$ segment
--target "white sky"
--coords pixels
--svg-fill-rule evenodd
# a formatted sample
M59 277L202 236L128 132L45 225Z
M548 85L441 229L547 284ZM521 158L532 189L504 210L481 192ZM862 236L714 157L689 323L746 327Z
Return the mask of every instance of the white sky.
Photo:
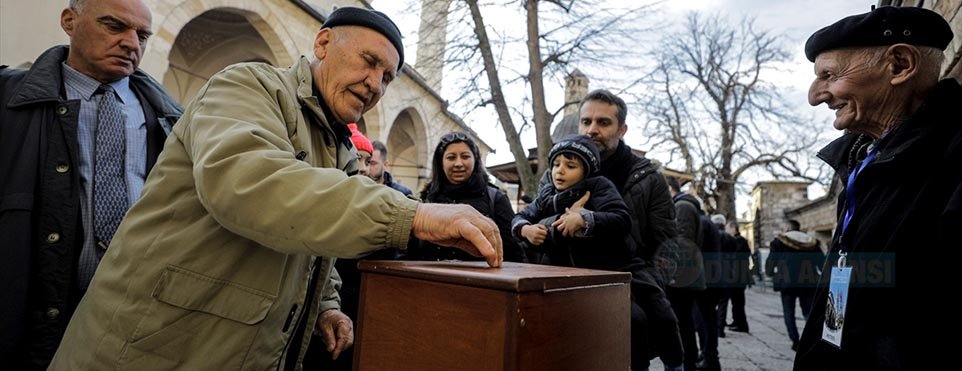
M746 15L755 17L758 26L785 35L789 49L794 51L793 62L784 66L785 72L769 78L785 86L784 97L804 118L815 114L819 121L825 121L826 141L841 135L832 129L830 112L825 106L811 107L807 102L807 89L813 77L812 64L805 58L803 50L805 41L813 32L846 16L867 12L876 1L864 0L669 0L662 3L664 19L681 21L687 12L718 13L736 22ZM403 0L376 0L371 3L375 8L388 14L398 25L404 36L406 62L413 66L416 62L416 53L419 1ZM465 122L498 152L486 158L485 165L499 164L511 161L511 155L500 126L490 124L498 122L497 117L491 110L464 116ZM486 21L494 24L519 22L523 24L523 10L518 5L502 9L485 9ZM549 111L553 111L563 99L563 86L548 86ZM640 149L641 138L636 131L641 129L638 123L629 123L629 133L626 137L628 144ZM522 140L526 147L534 146L534 132L529 130L522 134ZM451 77L446 75L442 96L453 97ZM740 195L738 205L739 212L745 209L748 197ZM822 191L813 185L810 189L810 197L818 197ZM632 6L636 1L610 1L620 6ZM590 88L609 88L615 91L619 87L599 86L593 80ZM665 161L667 157L656 152L648 156ZM660 35L651 35L654 41ZM512 92L506 92L510 99Z

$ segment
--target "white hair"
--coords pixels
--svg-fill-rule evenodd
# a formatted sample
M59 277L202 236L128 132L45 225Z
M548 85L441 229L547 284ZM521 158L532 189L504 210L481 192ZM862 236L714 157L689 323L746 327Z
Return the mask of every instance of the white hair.
M715 214L711 216L711 221L715 224L719 225L723 225L723 226L727 224L727 221L725 216L721 214Z
M914 46L919 50L920 54L919 69L920 77L931 80L938 80L940 76L942 63L945 59L945 55L943 51L937 48L926 46ZM860 48L856 51L866 58L866 65L875 65L881 63L885 56L889 46Z

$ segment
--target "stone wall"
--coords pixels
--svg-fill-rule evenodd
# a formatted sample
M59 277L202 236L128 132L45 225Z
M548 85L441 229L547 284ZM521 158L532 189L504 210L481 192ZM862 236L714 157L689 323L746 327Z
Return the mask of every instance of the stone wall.
M779 233L783 230L783 224L786 219L786 212L808 203L807 192L808 182L786 181L766 181L757 183L752 191L749 218L752 222L752 226L746 229L745 236L754 248L768 248L768 243Z

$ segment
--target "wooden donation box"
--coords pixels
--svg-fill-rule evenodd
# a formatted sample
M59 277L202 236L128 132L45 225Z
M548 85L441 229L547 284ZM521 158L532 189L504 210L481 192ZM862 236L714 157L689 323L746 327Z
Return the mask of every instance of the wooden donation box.
M505 262L502 268L489 268L485 262L361 261L362 278L354 364L355 370L367 371L492 370L578 370L629 370L630 312L629 274L625 273Z

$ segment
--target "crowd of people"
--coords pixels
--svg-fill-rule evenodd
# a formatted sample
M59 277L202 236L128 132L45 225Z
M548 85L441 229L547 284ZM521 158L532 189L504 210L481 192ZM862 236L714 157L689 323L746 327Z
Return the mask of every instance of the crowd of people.
M516 212L505 193L492 184L472 135L456 131L441 136L431 158L431 176L417 194L389 174L389 152L383 142L371 141L355 124L379 101L405 62L401 33L386 14L347 6L331 12L313 41L311 54L282 69L261 63L235 64L214 75L193 101L182 107L152 78L138 68L153 25L150 9L140 0L71 0L59 21L71 44L51 47L27 69L0 68L0 221L3 249L0 332L1 364L21 370L184 369L273 369L349 370L360 296L359 259L482 260L497 268L505 261L618 271L630 274L630 369L644 371L657 356L668 370L721 370L718 341L728 331L749 333L744 291L764 271L780 294L796 369L925 369L949 346L927 333L950 314L917 313L925 286L946 287L955 252L945 250L948 234L962 228L962 123L952 109L962 101L962 87L952 79L938 81L943 51L954 36L944 18L927 9L886 7L845 18L812 34L804 48L816 71L808 99L836 111L835 127L846 134L818 153L847 182L840 196L836 235L824 249L793 220L773 242L766 263L725 215L707 215L705 202L683 190L683 180L664 176L656 163L636 153L623 141L628 130L626 101L606 89L591 91L579 104L579 133L555 142L534 200ZM795 325L796 300L808 321L801 335ZM937 259L923 259L920 250L936 250Z

